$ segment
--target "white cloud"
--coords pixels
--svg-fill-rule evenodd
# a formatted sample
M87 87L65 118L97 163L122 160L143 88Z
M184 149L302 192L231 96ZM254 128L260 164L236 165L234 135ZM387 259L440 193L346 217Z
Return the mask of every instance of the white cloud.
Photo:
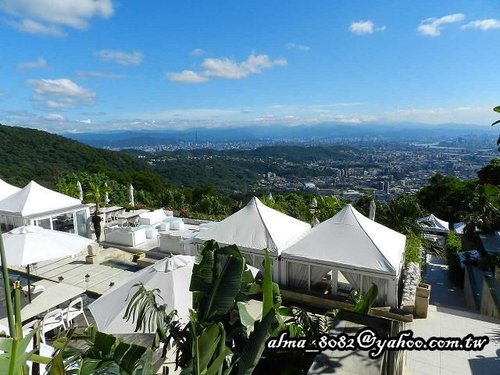
M289 50L294 50L304 52L306 52L310 50L310 47L306 45L296 44L298 43L291 43L291 42L286 44L286 48Z
M349 31L357 35L365 35L372 34L375 32L380 31L384 31L386 28L386 26L377 26L370 20L366 20L368 21L359 21L351 23L349 27Z
M33 69L44 69L48 67L47 61L42 57L38 57L37 59L33 61L23 62L17 64L17 69L23 73Z
M203 75L190 70L185 70L179 73L167 73L166 75L169 80L174 82L183 83L201 83L205 82L209 79Z
M100 17L106 19L112 16L114 11L113 4L111 0L32 0L2 0L0 3L0 10L12 17L7 21L10 25L23 32L34 34L43 34L53 36L64 36L64 27L74 28L82 30L87 28L90 20L94 17Z
M451 24L463 21L465 19L465 15L461 13L457 13L438 18L430 18L423 20L417 29L418 32L424 35L435 37L441 35L441 30L444 25Z
M493 29L499 29L500 27L500 20L496 19L485 19L483 20L478 20L472 21L466 24L461 27L463 29L479 29L485 31Z
M190 52L190 55L195 56L201 56L205 54L205 51L204 50L200 48L197 48Z
M27 83L32 87L34 91L32 99L38 105L46 109L62 109L75 107L81 105L85 105L92 104L95 98L95 92L80 86L74 82L66 78L52 80L48 79L28 80Z
M99 78L106 79L121 79L125 77L125 76L126 75L107 72L94 71L91 71L87 72L77 72L76 74L77 78L82 79L90 79L94 78L101 79Z
M260 73L264 70L272 68L276 66L287 66L287 60L282 58L271 60L268 55L259 55L251 54L247 59L239 63L229 58L205 58L201 65L202 70L199 72L189 70L185 70L179 73L167 73L166 75L169 80L182 83L202 83L214 78L231 79L241 79L246 77L251 74L255 74Z
M66 119L60 114L52 113L50 114L46 114L48 115L44 116L45 119L51 121L63 121Z
M117 50L102 50L94 52L95 56L99 57L101 61L112 61L124 66L138 65L142 63L144 57L142 53L137 51L130 53L125 52Z

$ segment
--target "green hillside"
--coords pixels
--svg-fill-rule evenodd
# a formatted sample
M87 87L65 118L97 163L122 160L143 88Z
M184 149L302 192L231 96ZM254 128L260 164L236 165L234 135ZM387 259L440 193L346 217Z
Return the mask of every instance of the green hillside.
M67 172L71 172L113 170L128 173L138 172L146 166L130 156L116 152L94 148L66 138L42 131L25 128L0 125L0 177L8 182L19 186L23 186L32 179L45 186L54 187L55 181Z

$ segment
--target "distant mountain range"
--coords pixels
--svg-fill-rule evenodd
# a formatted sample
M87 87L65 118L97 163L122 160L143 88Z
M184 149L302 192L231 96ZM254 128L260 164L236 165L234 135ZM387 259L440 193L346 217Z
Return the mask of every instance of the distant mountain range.
M157 130L119 131L92 133L71 133L61 134L67 137L96 147L123 148L128 148L167 145L183 145L187 144L198 145L209 143L240 142L261 143L325 143L348 139L370 139L402 141L423 141L427 142L459 137L490 137L497 130L487 126L467 125L459 124L425 125L408 123L397 125L375 124L332 124L289 126L265 126L222 128L193 128L185 130Z

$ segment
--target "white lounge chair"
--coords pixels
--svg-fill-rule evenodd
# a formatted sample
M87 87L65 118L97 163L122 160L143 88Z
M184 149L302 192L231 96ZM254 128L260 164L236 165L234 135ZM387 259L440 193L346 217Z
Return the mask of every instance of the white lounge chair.
M41 328L41 339L44 344L47 342L45 337L46 333L55 329L59 327L63 327L63 329L66 329L66 325L64 321L63 313L62 309L55 309L45 315L42 321Z
M88 327L89 323L88 320L84 312L84 305L82 297L79 297L71 301L65 313L65 319L68 326L68 327L71 326L72 322L74 318L80 315L84 315L83 316Z

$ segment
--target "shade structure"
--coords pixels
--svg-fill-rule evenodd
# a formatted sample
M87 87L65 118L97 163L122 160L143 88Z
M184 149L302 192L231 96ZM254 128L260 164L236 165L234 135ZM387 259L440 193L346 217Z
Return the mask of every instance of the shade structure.
M72 256L85 249L93 241L87 238L74 234L46 229L36 226L23 226L14 229L2 235L8 265L24 266L35 263L45 261Z
M78 207L82 205L80 200L71 197L46 188L38 184L32 180L28 185L11 195L5 198L0 201L0 212L7 213L23 217L27 217L39 214Z
M131 297L137 290L137 284L142 283L147 290L159 288L162 299L156 302L167 304L167 312L177 310L179 318L184 323L188 322L189 310L192 306L192 294L189 290L194 257L182 255L177 255L170 258L166 258L132 275L114 286L107 292L91 304L89 308L96 322L98 329L103 332L115 334L127 334L135 332L135 325L132 320L126 321L124 314Z
M245 207L217 224L212 228L202 231L195 237L197 241L215 240L220 244L230 245L234 244L243 249L262 253L263 249L268 249L271 255L277 256L285 249L308 232L311 228L310 224L301 221L284 214L265 205L258 198L253 197Z
M0 180L0 200L1 200L21 190L21 189L6 182L1 179Z
M320 281L329 270L340 271L353 287L358 288L364 293L370 287L372 282L378 284L381 300L393 306L397 305L397 283L400 273L406 241L405 236L371 220L360 213L351 205L347 205L333 217L316 226L305 236L290 247L282 252L281 258L285 265L285 275L281 278L289 285L295 283L299 287Z
M441 219L437 218L434 214L430 214L430 215L424 217L417 220L418 224L426 231L432 232L445 233L449 232L449 223Z

